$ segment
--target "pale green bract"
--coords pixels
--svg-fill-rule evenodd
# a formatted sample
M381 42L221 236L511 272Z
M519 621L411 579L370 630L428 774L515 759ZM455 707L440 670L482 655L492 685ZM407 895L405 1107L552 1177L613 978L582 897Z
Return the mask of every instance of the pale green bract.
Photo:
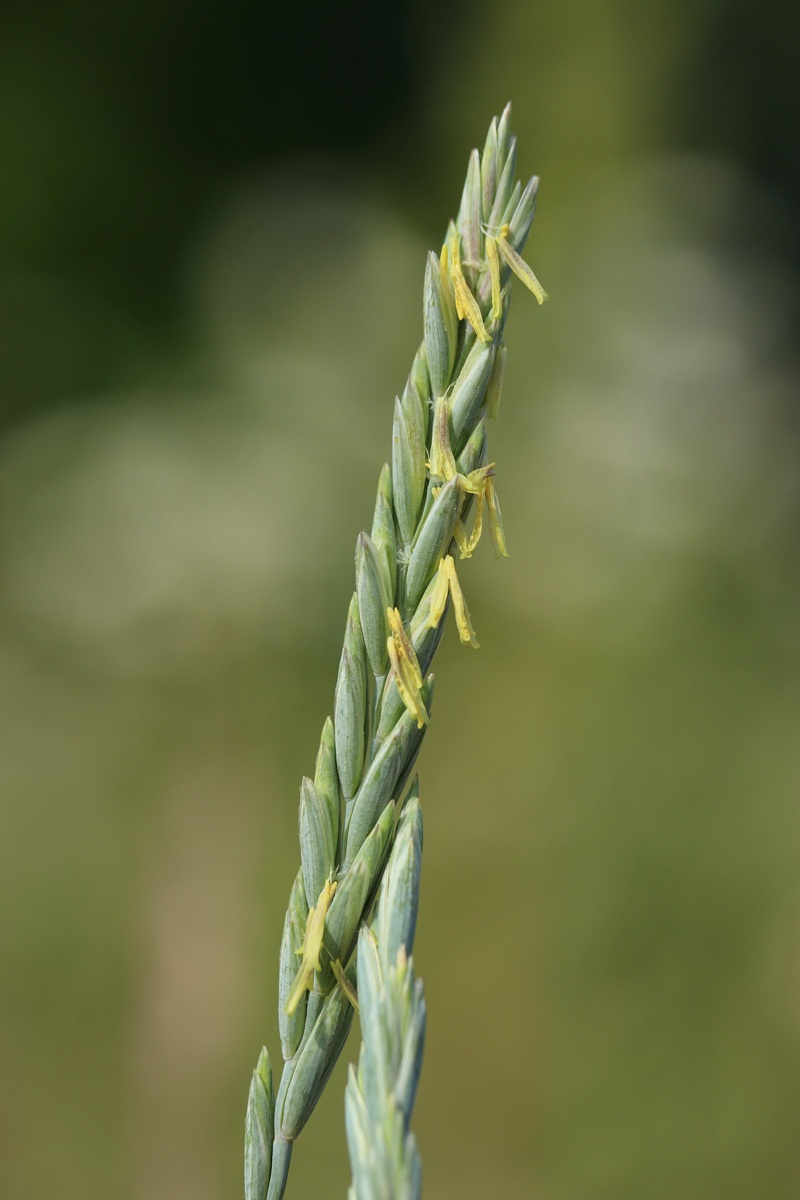
M279 1028L284 1065L275 1095L269 1056L263 1049L254 1075L245 1123L245 1200L279 1200L284 1194L293 1146L321 1094L349 1032L357 994L360 998L363 1045L357 1072L351 1071L346 1100L347 1132L353 1170L351 1200L417 1200L420 1188L419 1159L409 1122L421 1061L426 1008L409 959L416 917L422 825L416 789L405 793L430 719L434 681L430 668L451 602L461 642L478 647L454 557L470 558L486 521L498 556L506 553L492 462L488 460L486 418L498 415L505 354L503 335L509 307L512 272L542 301L546 295L521 255L533 220L538 178L523 187L516 179L516 139L510 134L510 106L491 123L483 154L471 153L457 221L450 223L440 254L428 254L423 293L423 338L401 397L395 401L390 465L382 467L371 530L360 533L356 547L356 587L348 612L333 709L323 728L314 777L301 783L299 832L301 866L291 891L280 953Z

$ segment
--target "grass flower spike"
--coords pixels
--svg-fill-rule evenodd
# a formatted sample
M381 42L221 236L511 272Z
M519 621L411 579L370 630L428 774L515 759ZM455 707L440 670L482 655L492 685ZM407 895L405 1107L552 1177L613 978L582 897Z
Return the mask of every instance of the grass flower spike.
M422 1175L409 1121L421 1065L426 1006L410 958L416 921L421 845L421 815L414 766L431 719L434 685L431 668L451 604L460 641L477 649L478 643L456 569L454 554L470 559L487 525L498 557L507 555L493 464L488 455L486 417L497 418L506 356L503 340L514 275L542 302L546 294L521 255L533 220L538 182L535 176L524 189L516 179L516 140L510 133L510 106L490 126L483 153L471 152L457 220L449 225L440 255L429 253L423 283L422 340L401 395L394 402L390 462L381 469L371 526L358 535L355 554L355 586L347 614L331 716L324 723L313 778L302 779L299 810L300 867L291 889L280 951L278 1018L283 1065L276 1089L268 1052L263 1049L253 1076L245 1129L245 1200L282 1200L294 1145L319 1099L347 1037L358 1004L363 1043L357 1071L351 1070L346 1097L346 1127L353 1173L350 1200L418 1200Z

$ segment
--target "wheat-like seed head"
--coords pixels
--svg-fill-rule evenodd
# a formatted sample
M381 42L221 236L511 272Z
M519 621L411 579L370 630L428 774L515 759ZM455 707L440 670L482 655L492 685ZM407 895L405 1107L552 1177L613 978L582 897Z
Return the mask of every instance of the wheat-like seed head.
M478 643L455 564L473 554L486 521L498 557L507 554L493 465L488 461L486 418L498 416L505 359L503 336L509 307L512 272L543 302L545 293L521 255L533 219L538 181L535 177L523 188L516 180L516 139L510 133L510 106L490 126L483 153L472 151L457 220L449 225L440 254L428 254L423 291L423 337L402 395L395 400L390 463L381 470L371 530L358 534L355 558L355 590L348 612L331 718L325 721L313 780L302 780L299 825L301 867L290 896L280 954L279 1023L284 1065L276 1097L266 1050L254 1074L247 1114L245 1153L245 1200L281 1200L293 1145L318 1100L349 1031L357 991L362 995L364 1046L359 1072L348 1083L347 1116L356 1200L379 1195L417 1196L419 1163L407 1126L415 1084L407 1092L408 1108L388 1109L391 1070L373 1066L385 1059L389 1023L409 1016L404 1035L421 1043L425 1007L409 961L413 929L398 940L398 931L416 917L415 884L395 894L394 913L384 897L398 847L406 843L395 832L406 788L430 720L434 681L430 668L451 602L461 642L477 648ZM386 1144L382 1166L363 1154L362 1134L375 1126L380 1111L398 1127ZM384 1169L405 1182L399 1191L369 1190ZM372 933L358 930L369 917L382 877L384 889Z

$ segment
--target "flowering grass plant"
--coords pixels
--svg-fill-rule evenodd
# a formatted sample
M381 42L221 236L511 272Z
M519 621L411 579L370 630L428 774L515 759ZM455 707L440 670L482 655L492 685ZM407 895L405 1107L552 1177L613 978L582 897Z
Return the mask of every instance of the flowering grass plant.
M471 152L457 221L450 222L440 254L428 254L423 293L423 338L401 397L395 400L390 463L381 470L371 529L358 534L355 555L355 589L349 607L331 717L324 723L314 776L301 781L299 816L300 867L291 891L280 952L279 1023L283 1067L276 1090L268 1052L262 1049L250 1088L245 1135L245 1200L280 1200L285 1190L293 1146L320 1097L359 1009L363 1040L357 1069L351 1068L346 1094L346 1126L353 1176L350 1200L412 1200L420 1195L421 1166L409 1122L421 1066L426 1006L410 960L416 920L423 824L414 765L431 718L435 679L430 669L451 607L462 644L479 647L456 565L472 557L486 526L498 557L508 555L492 461L488 461L487 420L498 416L506 353L503 340L514 275L543 303L546 293L521 255L534 217L538 178L523 187L516 179L516 140L510 133L510 106L490 126L483 153Z

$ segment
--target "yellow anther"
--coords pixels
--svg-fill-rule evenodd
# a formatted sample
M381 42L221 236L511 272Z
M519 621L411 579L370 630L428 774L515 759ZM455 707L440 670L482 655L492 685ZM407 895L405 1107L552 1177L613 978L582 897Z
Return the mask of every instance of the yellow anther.
M399 653L409 665L411 672L411 678L416 688L421 688L423 681L416 653L403 624L399 610L395 608L389 608L387 612L392 636Z
M437 398L434 413L430 459L428 466L432 477L448 482L457 475L457 468L450 444L449 435L449 419L447 399L443 396Z
M324 885L316 905L310 908L307 920L303 945L298 952L303 958L285 1005L285 1011L289 1016L294 1013L304 992L312 987L314 973L321 969L320 961L326 916L337 885L329 879Z
M469 539L467 535L465 527L461 519L459 519L456 524L453 535L460 553L460 557L462 560L470 556L471 552L468 548L469 546Z
M476 469L465 476L460 476L462 490L472 494L479 495L484 490L486 481L494 472L495 463L492 463Z
M535 296L540 305L548 298L547 294L532 270L507 240L509 225L502 226L496 239L496 247L514 273Z
M482 525L484 500L490 480L486 479L486 487L477 494L475 521L465 551L461 553L463 558L470 558L479 541L482 530Z
M468 644L477 649L479 645L472 625L468 608L457 575L453 558L449 555L444 559L449 587L453 602L455 619L460 638L463 644Z
M430 719L421 696L422 677L416 653L403 625L398 609L388 608L388 615L392 634L387 640L387 647L392 671L399 694L406 708L416 720L418 728L422 728Z
M435 584L431 595L428 627L437 627L445 610L448 594L452 597L457 628L462 643L470 645L477 649L479 644L471 624L469 611L457 576L454 560L450 554L440 560Z
M418 688L414 687L411 681L407 663L403 660L398 651L394 639L390 637L386 640L391 668L397 689L405 707L415 719L420 730L430 719L423 702Z
M502 315L502 302L500 276L500 266L495 238L486 234L486 245L487 259L490 271L492 284L492 304L491 315L496 320Z
M453 282L457 314L460 320L467 319L480 340L488 344L493 340L486 330L479 306L471 292L464 276L461 264L458 237L453 242L453 257L450 266L450 275Z
M445 611L449 588L447 569L444 557L439 563L435 584L430 599L430 609L427 622L427 628L437 628Z
M463 271L461 266L460 251L460 234L454 232L450 240L450 245L452 249L449 259L448 271L454 287L456 309L459 320L463 320L465 316L458 289L455 282L455 275L463 277Z

